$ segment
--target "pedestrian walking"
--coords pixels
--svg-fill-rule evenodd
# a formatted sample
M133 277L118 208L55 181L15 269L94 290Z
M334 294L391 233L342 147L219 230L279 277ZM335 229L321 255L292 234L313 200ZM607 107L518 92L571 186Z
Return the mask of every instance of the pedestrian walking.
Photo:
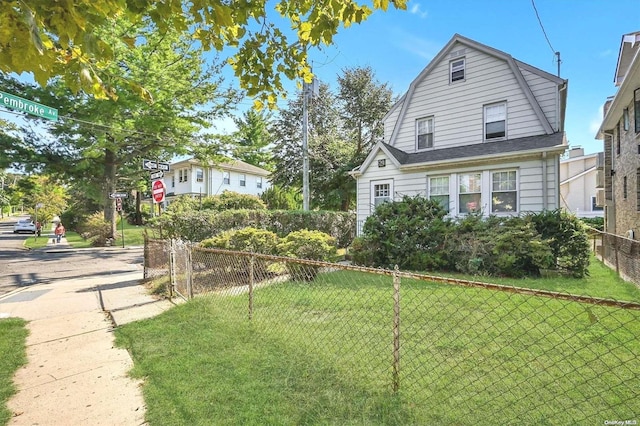
M58 223L54 231L54 232L56 239L56 243L60 243L61 242L61 238L64 237L65 233L65 228L62 223L63 222L58 222Z

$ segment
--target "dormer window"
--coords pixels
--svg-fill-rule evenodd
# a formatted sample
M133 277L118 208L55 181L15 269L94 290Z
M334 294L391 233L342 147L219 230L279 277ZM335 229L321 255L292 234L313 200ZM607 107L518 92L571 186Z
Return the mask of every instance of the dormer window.
M417 150L421 150L426 149L433 148L433 144L434 120L432 116L428 118L420 119L416 121L417 146Z
M450 62L450 82L452 83L456 81L465 80L465 58L460 58Z
M484 132L485 140L504 138L506 135L506 102L496 103L498 104L485 105L484 110Z

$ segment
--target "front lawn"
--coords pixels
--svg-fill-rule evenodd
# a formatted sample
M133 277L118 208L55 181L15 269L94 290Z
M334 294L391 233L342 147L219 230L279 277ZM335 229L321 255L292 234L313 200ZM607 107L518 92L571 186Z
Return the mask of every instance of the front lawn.
M26 327L26 323L23 319L10 318L8 319L0 319L0 425L6 425L12 417L12 413L8 410L6 405L11 396L15 394L16 390L13 381L13 376L17 370L27 362L25 341L28 333Z
M284 282L261 288L254 292L252 321L248 320L248 296L241 291L209 294L177 307L156 318L127 325L116 330L117 344L127 348L134 357L133 375L146 380L144 389L149 425L195 424L276 424L422 425L427 424L602 424L609 419L634 419L640 409L635 379L640 376L640 311L605 307L562 300L402 279L401 288L399 393L393 393L393 302L391 277L352 271L321 273L313 283ZM602 272L605 284L616 279L592 264L593 278ZM509 284L524 287L521 280Z

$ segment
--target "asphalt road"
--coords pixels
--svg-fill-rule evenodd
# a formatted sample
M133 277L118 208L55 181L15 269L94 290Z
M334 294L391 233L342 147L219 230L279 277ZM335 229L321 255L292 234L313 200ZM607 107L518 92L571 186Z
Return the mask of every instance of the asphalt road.
M0 296L16 289L40 283L50 283L69 278L89 277L141 270L143 263L143 248L104 248L69 250L53 250L49 249L27 250L23 248L24 239L33 238L31 234L13 234L13 225L19 219L15 217L8 221L0 221ZM47 235L47 230L43 228L43 235Z

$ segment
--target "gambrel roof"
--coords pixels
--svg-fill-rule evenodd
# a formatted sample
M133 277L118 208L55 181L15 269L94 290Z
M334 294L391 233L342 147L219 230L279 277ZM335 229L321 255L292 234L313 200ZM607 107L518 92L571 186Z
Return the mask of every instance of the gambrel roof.
M567 89L566 91L567 80L558 77L515 59L511 55L457 34L456 34L411 83L408 90L403 96L390 110L385 119L393 112L400 108L400 112L396 121L388 144L394 146L399 135L401 123L403 122L415 91L418 86L433 70L441 61L449 55L456 45L460 44L482 52L493 57L503 60L507 63L525 97L528 101L546 133L551 136L555 131L544 113L521 71L523 69L551 81L560 86L565 86L561 92L560 107L560 123L559 132L562 133L564 129L564 124Z

